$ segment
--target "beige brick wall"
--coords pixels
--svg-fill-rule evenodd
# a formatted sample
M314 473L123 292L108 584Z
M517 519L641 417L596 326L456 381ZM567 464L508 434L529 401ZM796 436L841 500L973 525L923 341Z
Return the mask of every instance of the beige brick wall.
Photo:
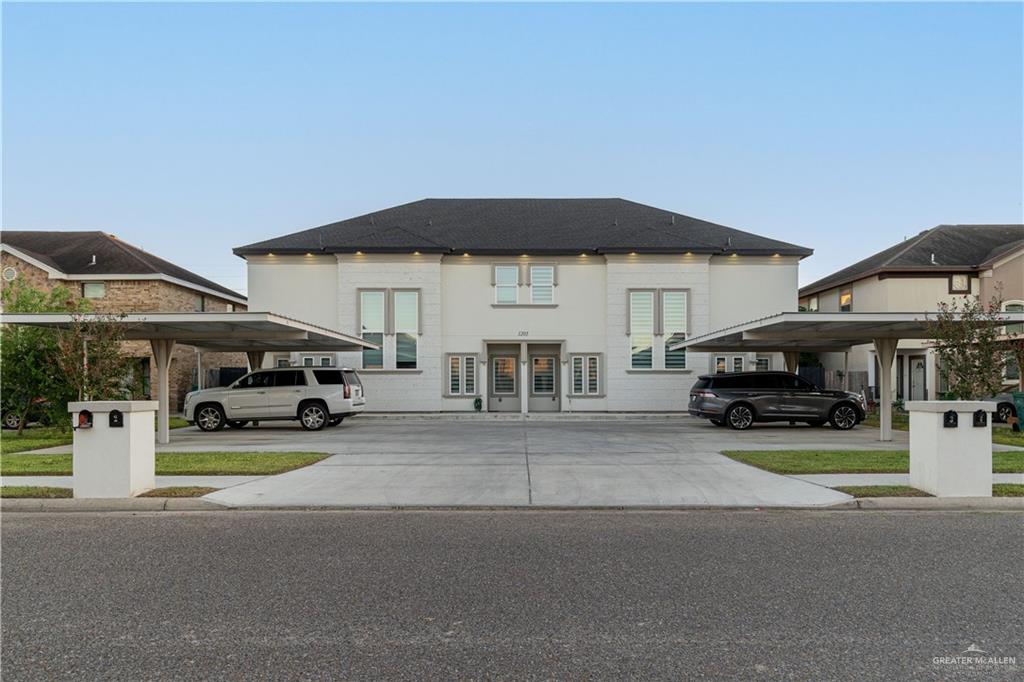
M104 313L139 312L192 312L198 310L197 299L199 292L168 282L157 280L107 280L105 284L105 294L102 299L90 299L92 311ZM190 346L177 346L173 354L170 369L170 402L172 410L181 411L184 397L194 384L196 371L196 349ZM75 300L82 297L82 281L50 279L45 271L11 254L5 252L0 255L0 271L13 266L18 272L18 280L26 283L34 288L49 291L58 286L67 288ZM125 341L125 353L140 360L149 357L151 397L156 400L157 384L156 367L148 341ZM246 356L241 353L203 353L202 360L204 369L223 367L246 367ZM204 309L209 312L222 312L227 310L230 301L204 293ZM234 304L236 311L246 310L244 305ZM4 288L9 284L0 278L0 287Z

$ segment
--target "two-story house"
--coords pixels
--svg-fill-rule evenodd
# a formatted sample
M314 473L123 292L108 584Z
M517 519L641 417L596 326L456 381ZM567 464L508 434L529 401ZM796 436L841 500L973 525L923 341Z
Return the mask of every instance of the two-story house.
M267 358L267 364L316 364L338 362L359 369L368 394L368 409L383 411L489 411L533 412L568 411L660 411L685 409L690 386L700 373L781 368L780 357L745 354L718 358L668 349L679 339L772 313L797 310L798 262L812 250L623 199L425 199L235 249L247 262L250 305L332 328L357 329L363 338L382 344L382 350L332 357L285 355Z
M950 303L965 296L980 297L984 302L999 299L1004 310L1024 311L1024 225L940 225L899 243L800 289L800 304L803 309L824 312L913 312L936 311L941 303ZM945 390L942 375L928 341L905 340L900 342L894 364L894 400L934 399ZM878 387L878 364L871 345L853 348L846 359L838 353L822 354L818 357L827 369L841 370L846 366L849 372L866 377L867 386ZM1007 382L1017 381L1016 369L1011 368ZM850 385L855 391L862 386Z
M0 236L0 286L9 286L17 280L37 289L49 291L58 286L64 286L73 298L88 299L90 310L101 313L228 311L246 311L246 297L101 231L26 231L4 230ZM237 353L209 353L201 355L193 347L179 346L171 358L169 399L172 409L180 410L186 393L195 385L211 380L227 381L245 371L246 355ZM155 398L156 366L147 341L125 341L125 352L138 359L146 391Z

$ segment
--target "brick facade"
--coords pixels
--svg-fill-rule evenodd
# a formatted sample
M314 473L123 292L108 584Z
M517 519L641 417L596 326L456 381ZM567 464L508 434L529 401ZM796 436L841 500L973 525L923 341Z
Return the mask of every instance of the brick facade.
M92 311L101 313L142 312L192 312L202 309L209 312L226 312L232 304L236 311L245 310L246 306L162 280L113 280L106 280L103 298L90 299ZM82 281L72 279L50 279L47 272L7 252L0 253L0 272L11 266L17 271L17 279L36 289L49 291L59 286L67 288L74 299L81 299L83 292ZM170 365L170 404L173 410L181 411L185 395L196 384L197 352L192 346L176 346ZM148 343L144 341L125 341L125 351L129 356L137 358L140 363L148 362L150 377L150 398L156 399L157 382L156 365ZM203 370L223 367L247 367L246 356L242 353L202 353ZM6 287L8 283L0 278L0 287Z

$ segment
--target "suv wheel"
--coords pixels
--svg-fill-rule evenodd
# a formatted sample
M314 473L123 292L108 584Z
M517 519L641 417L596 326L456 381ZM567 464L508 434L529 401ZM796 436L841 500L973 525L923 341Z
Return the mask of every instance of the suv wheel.
M744 430L750 427L754 420L753 410L748 405L742 404L732 406L726 414L726 422L732 429L739 430Z
M829 421L834 429L841 430L848 430L853 428L857 423L857 413L854 407L848 404L841 404L834 407L830 414Z
M325 427L329 420L329 415L325 407L322 403L314 402L306 404L300 408L299 419L303 429L313 431L319 430Z
M9 429L17 429L19 426L21 421L19 415L14 411L4 413L3 418L3 427Z
M1016 411L1015 406L1009 403L999 403L996 413L997 421L1003 423L1007 423L1009 419L1016 416ZM6 423L6 415L5 417L5 425Z
M222 408L216 404L207 404L198 408L195 415L195 423L202 431L219 431L225 426L226 420Z

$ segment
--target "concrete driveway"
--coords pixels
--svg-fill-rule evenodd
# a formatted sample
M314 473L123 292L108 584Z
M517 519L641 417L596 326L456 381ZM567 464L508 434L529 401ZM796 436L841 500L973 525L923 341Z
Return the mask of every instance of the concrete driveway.
M362 417L347 421L340 427L310 434L292 426L270 426L206 434L193 429L176 430L168 450L302 450L330 452L333 456L313 466L215 492L205 499L233 507L393 506L497 506L592 507L651 506L824 506L849 500L846 495L806 481L770 473L735 462L717 453L726 449L850 449L906 447L906 433L891 445L878 443L875 429L859 428L847 433L804 426L768 425L740 433L687 417L576 419L561 421L539 420L455 420L439 416L418 419Z

